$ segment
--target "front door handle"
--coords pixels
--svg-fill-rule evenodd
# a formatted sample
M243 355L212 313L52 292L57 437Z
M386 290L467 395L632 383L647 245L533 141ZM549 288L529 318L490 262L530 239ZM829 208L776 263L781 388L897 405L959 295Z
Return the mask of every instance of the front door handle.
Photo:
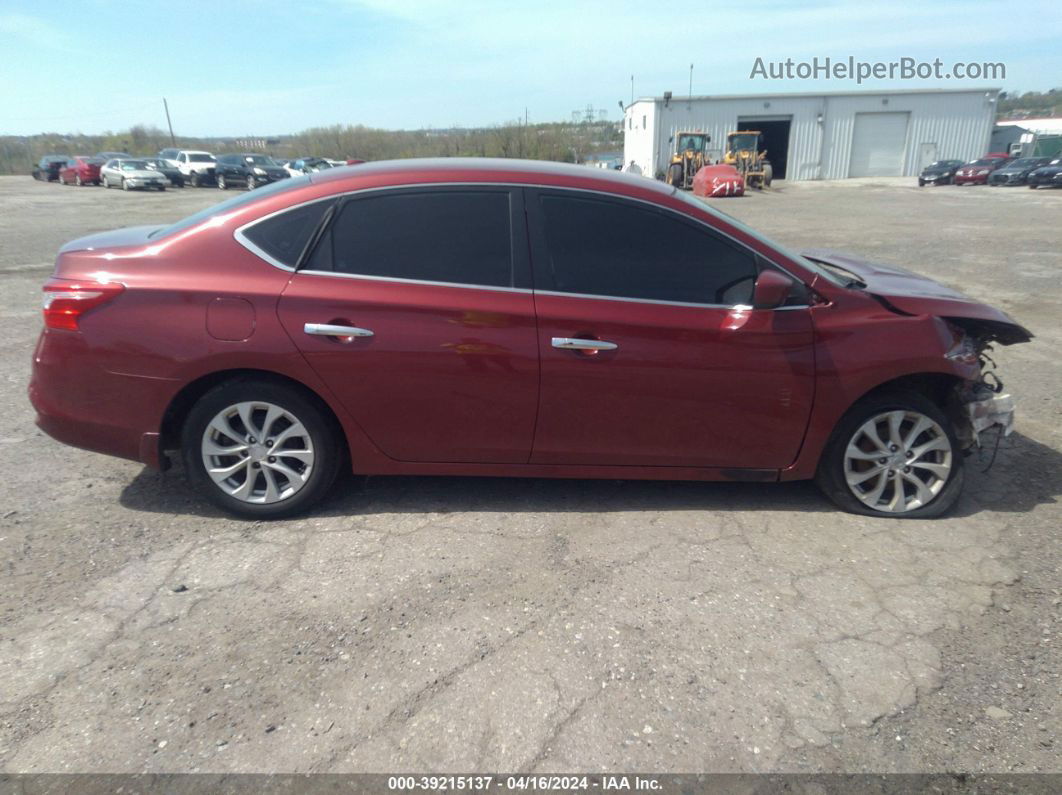
M314 323L306 323L304 326L304 332L309 335L348 337L370 337L374 336L374 332L368 329L349 326Z
M615 350L619 346L615 343L601 340L580 338L553 337L551 343L554 348L569 350L597 352Z

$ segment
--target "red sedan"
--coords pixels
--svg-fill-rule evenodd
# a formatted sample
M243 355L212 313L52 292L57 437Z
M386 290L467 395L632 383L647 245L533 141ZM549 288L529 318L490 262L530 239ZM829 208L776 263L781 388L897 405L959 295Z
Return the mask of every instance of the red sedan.
M179 450L190 478L208 499L237 514L268 519L304 510L324 496L343 465L359 473L767 481L815 478L839 506L868 515L937 516L953 504L963 485L963 453L991 426L1010 431L1012 401L983 382L981 352L987 344L1026 342L1032 335L1005 314L913 273L827 252L793 254L704 203L656 181L604 171L524 160L385 161L294 178L233 198L168 227L135 227L85 237L63 246L44 292L44 326L34 356L30 396L41 428L63 442L161 467Z
M987 184L990 174L1012 161L1012 157L995 157L989 156L968 163L957 169L952 179L952 183L959 186L969 184Z
M75 156L67 161L65 165L60 168L58 177L60 184L90 185L100 185L100 169L106 161L101 157Z

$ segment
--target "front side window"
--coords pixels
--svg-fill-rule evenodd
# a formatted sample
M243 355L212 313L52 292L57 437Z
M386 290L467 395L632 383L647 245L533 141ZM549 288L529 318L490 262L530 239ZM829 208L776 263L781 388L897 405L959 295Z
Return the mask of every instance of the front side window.
M544 193L539 198L547 255L536 255L536 270L545 265L544 279L536 275L536 287L559 292L647 300L731 306L750 303L757 270L754 254L666 211L629 202Z
M512 245L510 199L507 191L440 190L428 192L391 193L355 199L345 204L320 242L308 267L312 269L367 276L487 286L508 287L513 285Z

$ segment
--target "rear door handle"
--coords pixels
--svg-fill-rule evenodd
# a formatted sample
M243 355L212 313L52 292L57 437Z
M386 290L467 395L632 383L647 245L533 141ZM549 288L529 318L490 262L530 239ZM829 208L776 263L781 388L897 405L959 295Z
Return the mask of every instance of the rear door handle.
M304 326L304 332L309 335L351 337L371 337L375 335L372 330L357 327L315 323L306 323Z
M615 350L619 346L615 343L601 340L580 338L575 338L553 337L551 343L554 348L569 350L586 351L604 351Z

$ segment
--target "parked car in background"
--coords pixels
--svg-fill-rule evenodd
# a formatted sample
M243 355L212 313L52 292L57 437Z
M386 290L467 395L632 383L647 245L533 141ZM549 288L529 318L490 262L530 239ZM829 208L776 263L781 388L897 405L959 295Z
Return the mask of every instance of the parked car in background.
M217 157L215 175L217 186L224 191L230 187L242 186L250 190L262 185L282 179L286 179L290 176L287 170L273 161L271 157L258 153L224 154Z
M985 347L1027 342L1032 334L1002 311L907 270L826 251L794 254L704 202L658 182L600 169L535 161L450 158L378 162L290 179L232 198L167 227L134 227L88 236L62 246L44 291L43 330L35 350L29 393L41 428L62 442L159 466L178 450L194 487L229 512L265 520L307 510L328 492L343 464L358 473L757 481L814 479L839 507L870 516L934 517L950 509L962 491L964 454L987 428L1010 431L1014 401L984 379Z
M994 186L1017 185L1026 184L1028 176L1032 171L1046 165L1050 162L1050 158L1044 157L1014 159L1004 166L995 170L989 175L988 184Z
M970 184L987 184L988 178L991 173L1009 163L1013 158L997 157L985 157L965 164L956 170L953 179L954 184L959 186Z
M331 164L327 159L316 157L305 157L292 160L285 168L291 176L298 176L318 172L327 169L332 168Z
M64 167L69 159L69 155L46 155L41 158L33 169L31 173L34 179L41 181L53 181L58 180L60 169Z
M208 152L193 150L180 150L175 160L177 167L184 177L186 182L193 187L197 187L202 184L215 185L214 177L216 164L214 155Z
M74 184L80 186L88 184L95 185L100 185L100 168L106 161L99 157L79 156L72 156L60 169L58 179L61 184Z
M356 165L365 163L366 161L361 159L353 158L349 158L345 161L347 165Z
M170 162L172 166L176 168L176 158L180 151L178 148L166 148L158 152L157 157Z
M164 191L169 181L162 173L149 167L146 161L142 159L113 159L106 162L100 171L101 184L106 188L117 186L124 190L141 189L152 189Z
M1028 176L1026 182L1031 189L1035 189L1039 187L1057 187L1062 186L1062 156L1049 161L1047 165L1041 167L1033 170Z
M184 178L179 169L175 166L167 159L160 157L155 158L145 158L143 159L149 169L155 170L164 175L172 186L177 187L184 187L185 182Z
M949 184L952 180L957 169L964 165L964 161L960 160L940 160L932 163L923 170L918 178L918 184L920 187L927 184L934 185L940 185Z
M93 155L106 161L113 159L129 159L134 157L130 154L121 152L99 152Z

